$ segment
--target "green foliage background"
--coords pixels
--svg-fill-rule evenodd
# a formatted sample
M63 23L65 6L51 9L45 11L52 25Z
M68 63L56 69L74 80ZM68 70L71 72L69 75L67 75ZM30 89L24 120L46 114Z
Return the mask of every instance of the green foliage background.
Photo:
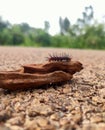
M105 49L105 26L104 22L102 23L98 23L97 20L94 19L94 12L92 6L87 6L89 7L85 7L84 11L82 13L82 18L78 18L75 24L71 25L71 24L68 18L66 16L63 20L62 17L59 17L59 21L60 32L57 34L53 36L49 34L50 24L48 21L45 21L45 28L43 29L39 28L35 28L30 26L26 23L16 24L13 25L7 21L4 21L1 16L0 19L0 45L4 45L25 46L46 47L52 47L79 48L101 49Z

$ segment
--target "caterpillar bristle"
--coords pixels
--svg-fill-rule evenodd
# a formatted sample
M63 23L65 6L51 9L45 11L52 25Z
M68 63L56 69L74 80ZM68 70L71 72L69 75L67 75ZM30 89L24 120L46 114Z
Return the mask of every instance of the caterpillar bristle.
M67 62L71 61L71 57L67 54L66 53L62 53L58 55L56 54L51 55L50 53L48 58L47 56L47 60L50 62L54 61L59 62Z

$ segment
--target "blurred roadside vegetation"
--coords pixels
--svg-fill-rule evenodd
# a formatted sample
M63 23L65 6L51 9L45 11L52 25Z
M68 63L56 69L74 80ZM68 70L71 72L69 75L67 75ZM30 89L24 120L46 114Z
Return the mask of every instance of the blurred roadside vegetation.
M71 25L70 21L66 16L64 19L61 17L59 17L59 21L60 32L57 34L53 36L49 34L50 25L49 21L45 21L44 25L44 29L31 27L30 25L26 23L16 24L12 25L10 22L6 21L3 20L1 16L0 19L0 45L13 45L27 46L46 47L56 47L75 48L80 48L101 49L105 49L105 24L103 21L102 23L96 22L98 21L94 19L94 13L92 5L87 7L86 6L84 10L82 13L82 18L78 18L75 24Z

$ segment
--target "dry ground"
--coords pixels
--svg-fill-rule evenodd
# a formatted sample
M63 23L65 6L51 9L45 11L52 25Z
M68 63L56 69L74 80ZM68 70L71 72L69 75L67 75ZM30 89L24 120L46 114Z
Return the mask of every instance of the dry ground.
M64 49L60 49L50 48L52 49L44 48L34 48L4 47L0 47L0 71L5 70L13 70L18 68L24 64L37 63L44 62L49 53L51 54L56 53L65 52L71 55L73 60L79 60L83 64L84 68L81 72L75 74L71 82L58 86L50 86L43 89L36 89L25 91L10 92L0 89L0 130L105 130L105 51L82 50Z

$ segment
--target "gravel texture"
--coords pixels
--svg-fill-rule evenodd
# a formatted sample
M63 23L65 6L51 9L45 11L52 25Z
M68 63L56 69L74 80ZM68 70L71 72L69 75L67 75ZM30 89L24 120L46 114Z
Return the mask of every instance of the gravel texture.
M24 91L19 91L11 92L1 89L0 90L0 130L105 130L105 51L87 50L64 49L48 48L41 48L9 47L0 47L0 71L9 70L13 70L18 69L21 65L25 64L38 63L44 63L48 54L65 53L72 55L72 59L80 61L83 64L84 68L81 72L75 74L73 80L62 85L49 86L42 88Z

